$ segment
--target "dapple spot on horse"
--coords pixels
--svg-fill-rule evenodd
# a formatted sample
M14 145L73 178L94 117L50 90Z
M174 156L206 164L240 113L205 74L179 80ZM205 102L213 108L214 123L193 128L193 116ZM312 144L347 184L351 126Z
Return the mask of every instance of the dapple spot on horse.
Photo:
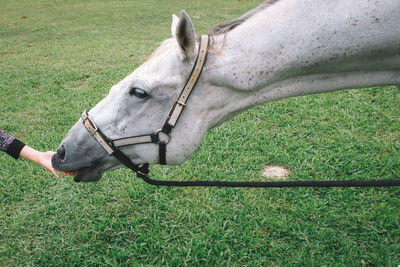
M255 105L287 97L354 88L400 84L400 21L398 17L400 10L400 2L391 0L371 1L358 0L354 1L338 0L334 1L312 0L299 1L293 0L267 1L238 19L218 25L210 30L213 41L202 72L171 134L171 139L167 146L166 163L173 165L181 164L197 149L207 130L220 124L244 110ZM195 33L193 25L187 13L182 11L179 19L174 15L171 30L173 38L164 41L149 60L117 84L111 88L109 95L95 106L88 115L107 136L116 139L147 134L160 129L190 75L197 56L199 38ZM121 163L113 157L109 157L103 148L87 131L79 120L64 139L52 161L55 168L67 171L80 170L75 181L94 181L100 179L103 173L121 167ZM151 142L122 147L121 151L136 164L160 162L159 147Z

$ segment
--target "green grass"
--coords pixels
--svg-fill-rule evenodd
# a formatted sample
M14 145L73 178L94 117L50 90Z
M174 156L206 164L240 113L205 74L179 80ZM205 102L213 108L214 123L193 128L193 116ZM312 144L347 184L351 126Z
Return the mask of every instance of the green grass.
M55 179L42 168L24 160L16 161L1 152L0 163L0 266L87 266L108 265L267 266L272 265L305 266L397 266L400 262L400 192L398 188L342 189L276 189L156 188L143 183L125 169L106 174L99 183L76 184L69 178ZM145 61L162 40L170 36L171 15L185 8L192 17L198 34L204 34L213 24L242 15L261 1L176 1L0 1L0 126L39 150L54 150L84 109L96 104L112 86ZM291 180L378 179L400 178L400 107L397 88L391 87L378 87L287 99L255 107L208 133L199 150L184 164L178 167L152 167L154 177L176 177L180 179L262 180L261 174L262 166L276 164L291 169Z

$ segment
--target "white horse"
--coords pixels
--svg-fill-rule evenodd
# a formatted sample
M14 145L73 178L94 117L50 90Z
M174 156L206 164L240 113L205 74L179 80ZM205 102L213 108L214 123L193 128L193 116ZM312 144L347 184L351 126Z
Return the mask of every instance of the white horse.
M212 40L204 68L197 83L177 124L172 131L172 137L167 147L166 164L176 165L185 161L199 146L207 130L218 125L247 108L266 102L288 97L353 88L390 85L400 85L400 1L394 0L369 1L365 0L302 0L267 1L238 19L223 23L210 29ZM163 125L170 108L178 97L189 76L196 58L199 41L189 16L182 10L179 18L173 15L172 38L164 41L147 62L117 84L112 87L107 97L101 101L89 112L90 116L108 137L117 138L154 132ZM66 171L78 171L75 181L94 181L101 178L102 173L121 167L121 163L108 155L94 138L88 133L79 120L64 139L52 161L55 168ZM159 162L158 146L154 144L142 144L120 148L135 164Z

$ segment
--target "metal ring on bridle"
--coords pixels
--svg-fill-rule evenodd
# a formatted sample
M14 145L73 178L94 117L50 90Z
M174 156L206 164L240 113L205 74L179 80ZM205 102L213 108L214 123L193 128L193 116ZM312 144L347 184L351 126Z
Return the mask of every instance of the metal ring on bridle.
M158 139L157 144L168 144L171 139L171 133L167 133L163 132L163 129L160 129L156 131L155 134L156 135ZM166 140L161 140L160 135L158 134L162 133L167 137Z

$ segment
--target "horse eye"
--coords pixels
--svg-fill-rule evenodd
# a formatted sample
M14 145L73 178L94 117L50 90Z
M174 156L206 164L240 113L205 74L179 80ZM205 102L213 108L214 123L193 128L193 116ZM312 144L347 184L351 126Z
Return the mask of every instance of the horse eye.
M129 94L138 98L141 98L142 99L147 97L148 95L144 90L137 88L132 88L129 93Z

